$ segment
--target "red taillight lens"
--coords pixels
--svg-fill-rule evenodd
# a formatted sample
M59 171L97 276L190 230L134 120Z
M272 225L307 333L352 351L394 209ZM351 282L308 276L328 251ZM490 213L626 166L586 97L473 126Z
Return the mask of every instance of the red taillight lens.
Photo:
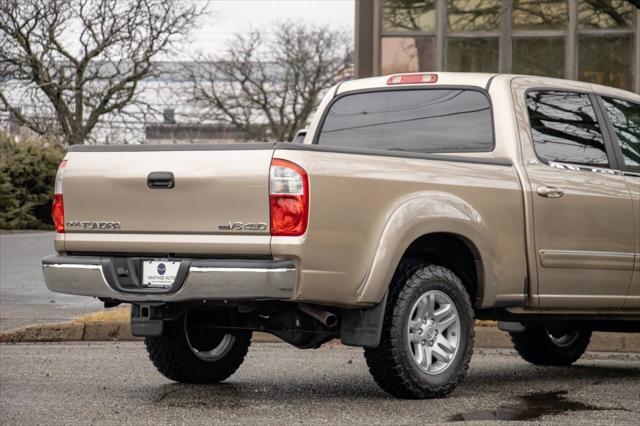
M52 206L52 217L56 232L59 233L65 233L64 226L64 209L63 194L54 194L54 198Z
M270 173L270 210L271 236L300 236L306 232L308 220L308 177L304 169L292 162L280 159L272 159Z
M65 233L64 226L64 213L63 190L62 181L65 167L68 161L65 158L60 164L56 174L54 196L52 207L52 218L55 228L56 232L61 233Z

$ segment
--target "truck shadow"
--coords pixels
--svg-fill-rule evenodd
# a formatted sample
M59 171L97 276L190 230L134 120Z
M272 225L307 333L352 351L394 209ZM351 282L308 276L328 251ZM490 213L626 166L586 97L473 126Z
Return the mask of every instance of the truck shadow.
M361 400L395 400L378 388L374 382L362 372L325 381L310 376L306 381L304 377L289 378L277 377L242 381L232 378L227 382L209 385L193 385L173 383L161 385L148 394L153 405L188 408L203 407L220 410L266 406L278 401L281 407L312 401L334 401L344 400L354 402ZM526 407L539 407L530 410L529 414L522 413L523 418L536 413L535 409L545 413L553 407L559 411L563 406L568 410L599 410L599 407L579 407L565 398L567 391L535 392L531 389L549 389L558 388L558 379L562 379L562 388L595 385L620 379L640 378L640 364L630 366L612 367L581 365L569 367L538 367L526 365L516 374L506 375L499 366L474 369L449 399L465 398L475 393L479 387L499 386L504 393L514 395L518 401L514 404L519 408L509 407L495 409L508 412L521 411ZM415 404L417 401L399 401L398 404ZM527 392L522 392L522 383L528 383ZM480 413L478 420L493 414ZM470 413L461 413L457 416L465 416ZM512 393L507 389L513 385ZM456 417L450 421L463 419Z

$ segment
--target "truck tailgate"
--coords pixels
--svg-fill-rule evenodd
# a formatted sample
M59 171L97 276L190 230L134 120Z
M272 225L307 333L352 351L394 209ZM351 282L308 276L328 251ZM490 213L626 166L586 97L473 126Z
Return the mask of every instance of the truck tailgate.
M271 144L239 144L218 146L150 147L139 148L123 146L118 148L98 147L81 147L68 153L63 178L66 251L115 251L137 246L137 251L145 251L145 240L156 252L165 242L163 252L175 252L177 243L181 252L201 252L207 240L221 246L235 247L242 244L242 238L251 239L251 253L269 253L269 170L273 149ZM126 242L140 241L138 245L126 246ZM188 234L195 246L190 251Z

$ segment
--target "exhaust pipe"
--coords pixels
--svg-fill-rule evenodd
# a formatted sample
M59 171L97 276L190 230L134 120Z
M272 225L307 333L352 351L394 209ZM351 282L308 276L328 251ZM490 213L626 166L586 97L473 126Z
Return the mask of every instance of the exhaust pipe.
M336 315L321 308L315 305L305 304L298 304L299 309L303 312L330 328L336 326L338 322L337 316Z

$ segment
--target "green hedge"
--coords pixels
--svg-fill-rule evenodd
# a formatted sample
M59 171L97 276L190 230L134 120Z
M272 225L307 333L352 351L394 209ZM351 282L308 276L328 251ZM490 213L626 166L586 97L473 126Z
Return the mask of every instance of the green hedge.
M50 214L56 172L59 164L64 156L65 150L61 145L43 138L31 139L21 137L19 141L4 133L0 133L0 229L53 229Z

